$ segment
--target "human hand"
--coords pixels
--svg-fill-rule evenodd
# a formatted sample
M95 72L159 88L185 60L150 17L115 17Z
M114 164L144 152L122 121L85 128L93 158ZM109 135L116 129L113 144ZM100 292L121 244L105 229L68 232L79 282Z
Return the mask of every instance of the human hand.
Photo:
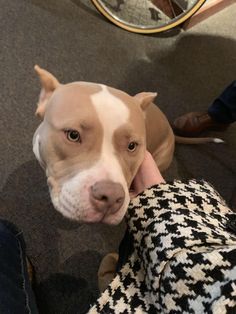
M164 183L165 181L162 176L151 154L147 151L146 151L144 159L132 183L130 193L131 198L135 197L146 189L152 186L157 184Z

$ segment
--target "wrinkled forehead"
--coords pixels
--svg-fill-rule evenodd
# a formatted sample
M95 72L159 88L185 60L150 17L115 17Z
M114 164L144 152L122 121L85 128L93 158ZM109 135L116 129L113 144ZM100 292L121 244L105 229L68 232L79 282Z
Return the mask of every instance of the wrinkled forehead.
M112 100L114 102L117 100L122 101L125 105L130 106L134 105L136 102L134 98L126 93L120 90L100 84L85 82L75 82L68 84L62 85L56 89L50 101L52 105L56 102L58 106L58 104L66 102L70 102L72 104L76 104L80 100L85 100L89 101L94 94L98 94L104 98L97 99L104 103Z
M88 111L92 110L92 103L91 96L100 92L101 92L102 88L98 84L80 83L72 83L70 84L62 85L56 89L49 101L46 110L46 117L48 116L51 118L64 120L68 114L71 118L73 114L73 117L77 116L77 113L81 114L81 106L85 115L87 110Z
M91 122L92 123L94 119L98 119L103 122L108 121L113 125L113 128L117 128L121 125L127 123L129 119L134 120L129 122L134 122L139 123L143 116L139 107L136 102L135 98L119 90L103 85L93 83L81 82L76 82L60 86L53 94L48 105L45 116L50 118L50 120L57 124L60 121L68 120L68 122L78 119Z

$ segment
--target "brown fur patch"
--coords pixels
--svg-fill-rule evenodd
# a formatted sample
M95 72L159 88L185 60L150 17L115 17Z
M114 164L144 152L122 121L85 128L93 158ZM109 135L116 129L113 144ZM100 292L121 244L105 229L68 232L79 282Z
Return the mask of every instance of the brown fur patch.
M42 158L47 162L49 172L54 178L59 179L60 177L69 176L76 171L79 165L79 169L85 169L91 166L99 157L101 150L103 134L103 129L91 101L89 96L100 91L99 85L82 83L72 83L60 87L55 92L49 101L45 114L44 121L44 131L51 135L47 136L41 136L42 140L48 141L43 145L44 149ZM71 129L79 131L81 138L81 143L77 142L70 142L66 137L65 130Z

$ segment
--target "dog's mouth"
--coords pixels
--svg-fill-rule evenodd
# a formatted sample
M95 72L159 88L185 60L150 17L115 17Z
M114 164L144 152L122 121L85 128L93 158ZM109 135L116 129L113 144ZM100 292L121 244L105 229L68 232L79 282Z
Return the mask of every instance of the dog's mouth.
M119 224L123 218L127 210L129 204L130 198L135 196L133 185L130 186L130 190L128 190L128 185L122 188L125 194L120 196L124 196L124 200L119 208L115 206L119 199L118 198L119 194L116 190L114 191L115 199L117 198L117 202L111 203L111 209L109 206L109 201L106 206L108 208L102 207L103 203L103 199L98 198L99 191L98 187L102 188L104 186L94 186L98 189L95 190L92 198L95 201L91 201L90 181L83 184L83 188L80 190L76 189L77 185L73 184L75 182L62 184L56 182L54 178L48 178L48 183L51 199L54 206L57 211L58 211L64 216L72 220L87 223L102 223L114 225ZM109 193L105 188L104 193L109 198ZM114 197L112 194L111 201ZM116 193L116 191L118 193L118 197ZM97 200L98 204L95 204ZM101 206L99 205L101 202Z
M54 206L54 208L64 216L71 220L91 224L98 223L102 223L110 225L118 225L122 220L128 207L128 199L125 205L116 212L112 213L109 209L103 212L97 210L93 207L91 203L87 202L77 207L72 204L71 200L63 195L60 194L55 197L55 195L51 195L51 200Z
M137 192L136 194L134 179L131 183L129 190L129 195L131 199L135 197L136 195L137 197Z

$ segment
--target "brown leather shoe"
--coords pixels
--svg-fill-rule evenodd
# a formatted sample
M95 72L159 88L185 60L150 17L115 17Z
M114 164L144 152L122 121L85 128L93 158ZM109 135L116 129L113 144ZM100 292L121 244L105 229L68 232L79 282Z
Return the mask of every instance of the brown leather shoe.
M172 125L172 127L175 133L179 135L186 136L195 136L206 130L224 131L230 125L217 122L211 118L207 112L190 112L175 119Z

